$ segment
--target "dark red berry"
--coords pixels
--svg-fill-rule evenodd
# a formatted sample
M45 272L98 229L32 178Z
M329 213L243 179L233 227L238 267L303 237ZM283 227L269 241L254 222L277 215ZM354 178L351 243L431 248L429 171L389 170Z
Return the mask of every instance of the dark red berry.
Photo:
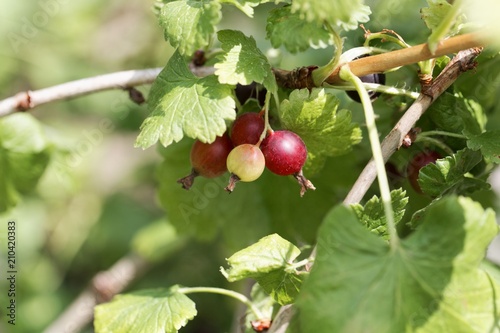
M227 157L233 148L233 144L226 132L222 137L217 137L213 143L204 143L198 140L195 141L191 150L190 157L192 168L191 174L178 180L178 183L182 184L183 188L188 189L192 186L195 177L199 175L208 178L218 177L227 171L226 162Z
M423 193L418 182L418 178L420 169L430 163L435 163L436 160L442 158L440 154L435 151L424 151L414 156L408 165L407 170L407 176L409 181L411 185L417 193Z
M302 168L307 158L307 149L305 144L301 138L296 134L287 130L271 132L262 142L260 147L264 155L266 166L270 171L276 174L285 176L288 175L293 175L301 186L300 194L302 197L308 189L315 189L314 185L303 175Z
M258 113L245 113L238 117L237 117L232 126L231 133L231 139L235 147L243 144L250 144L254 145L258 143L260 139L260 137L264 130L265 125L263 117Z
M370 74L360 77L361 81L367 83L375 83L384 85L386 81L386 77L384 73L378 73L374 74ZM348 90L350 91L346 91L347 95L353 100L359 103L361 102L361 100L359 94L354 90ZM373 91L368 91L371 101L374 101L382 93ZM354 60L368 56L369 55L362 55L364 56L357 57L352 60Z
M264 139L261 145L261 149L264 155L266 162L266 167L272 172L279 175L292 175L298 173L302 168L307 158L307 149L302 139L296 134L288 130L274 131Z

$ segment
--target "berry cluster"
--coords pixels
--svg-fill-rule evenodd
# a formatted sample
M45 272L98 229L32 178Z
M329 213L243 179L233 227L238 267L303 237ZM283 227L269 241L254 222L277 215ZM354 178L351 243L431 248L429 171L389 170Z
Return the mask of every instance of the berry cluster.
M229 192L233 191L238 181L250 182L259 178L266 167L273 173L284 176L293 175L301 186L301 196L309 189L315 189L312 183L303 176L302 168L307 158L307 149L302 139L296 134L288 130L268 131L267 135L261 142L261 137L265 130L265 124L262 114L249 112L243 114L236 119L232 125L230 137L226 132L222 137L218 137L213 143L207 144L196 141L191 149L191 160L192 170L191 174L177 181L182 184L183 188L188 189L192 186L194 178L199 175L209 178L220 176L227 170L231 173L229 184L225 189Z

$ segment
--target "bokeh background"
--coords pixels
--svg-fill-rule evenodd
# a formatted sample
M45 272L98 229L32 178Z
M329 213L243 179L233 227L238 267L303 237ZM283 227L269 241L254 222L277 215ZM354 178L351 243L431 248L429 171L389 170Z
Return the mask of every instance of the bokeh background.
M142 120L147 116L147 106L133 104L125 91L115 90L41 106L30 112L42 123L47 134L54 143L61 158L71 157L71 165L62 166L55 161L44 175L35 191L29 195L13 210L0 216L0 236L6 231L4 224L9 220L16 220L18 229L18 289L16 326L7 325L4 313L5 286L3 263L0 275L0 332L40 332L56 318L89 283L95 274L106 269L129 252L131 242L137 232L148 225L164 218L165 213L158 203L156 192L158 186L155 171L162 158L153 147L145 151L133 147ZM165 42L154 13L152 1L132 0L128 1L108 0L69 1L65 0L30 1L2 0L0 7L0 99L25 90L34 90L81 78L124 70L164 66L174 50ZM127 290L160 287L180 283L187 286L218 286L242 291L249 290L246 283L228 284L217 269L233 251L220 237L208 242L190 240L156 264ZM375 14L366 26L374 32L383 28L394 29L410 43L424 43L428 32L420 19L419 8L426 6L426 1L368 0ZM199 314L182 332L228 332L237 330L241 311L232 300L210 295L193 295ZM254 36L261 50L270 50L270 45L265 39L265 14L270 5L257 8L254 21L248 18L233 7L225 7L220 28L235 28ZM287 69L310 64L325 64L331 56L332 48L291 55L282 50L273 54L272 61ZM415 69L410 67L388 76L389 85L410 86L416 82ZM332 198L332 205L342 199L357 175L348 170L348 174ZM498 201L493 191L475 194L484 206L497 207ZM491 105L489 128L497 128L500 123L500 105ZM362 30L347 34L346 48L361 45ZM361 108L339 93L343 106L354 109L356 120L362 121ZM89 139L89 133L97 133L101 121L111 121L114 129ZM393 110L377 100L377 110L381 119L394 116ZM499 79L492 77L484 88L500 92ZM415 197L410 212L427 203L430 199ZM366 155L347 157L366 161ZM138 89L147 95L148 85ZM482 90L477 90L477 99L482 99ZM496 258L497 251L491 251L490 257ZM93 332L90 324L84 332ZM379 129L385 134L389 127Z

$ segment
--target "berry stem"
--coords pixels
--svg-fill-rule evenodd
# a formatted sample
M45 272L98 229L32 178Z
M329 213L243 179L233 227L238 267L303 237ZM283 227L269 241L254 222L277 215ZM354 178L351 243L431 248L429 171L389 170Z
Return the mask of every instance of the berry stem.
M385 214L390 238L389 240L392 252L398 248L399 240L394 221L394 215L392 206L392 202L389 184L385 168L385 164L380 144L378 132L375 121L375 115L370 97L362 82L357 76L353 74L349 67L349 64L342 66L339 73L341 78L354 84L359 95L363 106L370 143L376 168L378 181Z
M265 124L264 129L256 146L259 147L261 143L265 138L267 134L269 130L269 133L273 133L273 130L270 125L269 120L269 108L270 100L272 93L269 91L267 91L265 99L264 112L264 120ZM277 105L279 101L277 99Z
M208 293L224 295L236 299L246 305L255 316L259 319L265 319L264 315L261 312L255 305L253 302L252 302L244 295L234 291L221 288L209 287L185 287L180 289L179 287L178 292L183 294L198 293Z

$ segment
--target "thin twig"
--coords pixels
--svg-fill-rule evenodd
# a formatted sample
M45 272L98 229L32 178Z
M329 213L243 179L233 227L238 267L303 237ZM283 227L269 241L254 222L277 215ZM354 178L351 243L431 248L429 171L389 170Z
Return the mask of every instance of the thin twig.
M153 68L145 70L130 70L92 77L69 82L47 88L34 91L29 91L21 92L0 102L0 116L4 116L17 111L25 111L50 102L67 99L89 94L96 92L113 89L124 89L153 82L163 68Z
M405 113L400 120L382 142L381 147L383 156L385 162L400 147L404 138L417 121L429 107L435 99L441 95L447 88L451 86L458 77L464 72L476 67L475 59L481 51L481 48L472 48L458 53L450 62L441 73L433 82L420 96ZM353 186L343 203L346 205L357 203L361 200L375 179L376 175L376 170L373 158L368 163ZM268 333L285 333L293 316L294 307L289 305L281 308L274 320L272 325ZM316 248L312 252L311 256L315 256Z
M135 280L145 272L149 266L148 262L143 258L134 254L128 254L122 258L106 271L98 273L92 280L91 285L84 290L72 303L43 333L70 333L82 331L88 323L92 321L94 307L100 303L108 301L115 295L124 290L129 284Z
M21 92L0 102L0 117L16 112L28 110L44 104L60 100L68 99L106 90L119 89L129 90L131 87L147 84L151 84L156 78L163 68L151 68L149 69L124 71L91 77L69 82L54 86L38 90ZM213 67L197 67L193 66L191 70L196 76L205 76L214 72Z

